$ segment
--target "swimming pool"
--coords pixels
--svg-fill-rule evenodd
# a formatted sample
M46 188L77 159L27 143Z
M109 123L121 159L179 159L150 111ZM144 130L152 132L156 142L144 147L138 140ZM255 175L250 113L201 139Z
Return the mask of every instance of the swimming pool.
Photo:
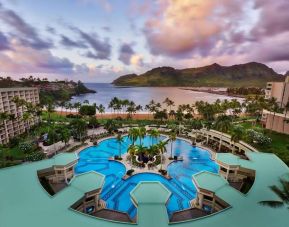
M130 198L130 193L137 184L142 181L158 181L168 188L172 193L167 205L168 214L171 215L173 212L189 208L189 201L196 197L196 189L192 181L192 175L204 170L216 173L218 172L218 166L210 157L210 153L206 150L196 147L191 146L191 144L178 138L173 144L173 155L179 156L183 156L183 161L176 161L171 163L167 168L169 175L173 178L169 180L160 175L152 173L145 173L137 174L125 180L121 178L127 173L124 165L115 161L109 161L109 158L119 154L118 144L115 138L111 138L103 141L97 146L90 147L79 153L79 161L75 168L75 173L78 174L93 170L101 173L105 175L105 183L101 194L101 198L106 201L107 208L127 212L133 219L136 215L136 209ZM146 136L142 141L145 147L156 143L161 140L165 139L165 137L153 138ZM121 152L125 153L131 141L126 135L121 146ZM167 146L168 153L170 153L170 143ZM136 144L140 143L139 139Z

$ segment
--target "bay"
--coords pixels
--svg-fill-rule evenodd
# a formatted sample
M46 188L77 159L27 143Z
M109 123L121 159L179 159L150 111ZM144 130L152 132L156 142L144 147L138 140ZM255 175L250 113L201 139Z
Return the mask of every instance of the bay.
M107 83L86 83L85 85L90 89L94 90L98 93L91 93L72 97L71 103L81 102L88 100L90 104L95 103L98 105L103 104L106 108L106 112L109 112L108 105L110 101L114 96L120 99L127 99L134 102L138 105L145 107L152 99L157 102L161 102L161 105L167 96L169 98L175 102L175 106L183 104L192 104L196 102L201 100L206 101L210 103L214 102L218 99L222 100L226 99L230 100L236 97L231 97L223 95L201 92L187 90L177 87L117 87L111 84ZM164 103L162 107L165 107ZM240 101L243 99L239 99Z

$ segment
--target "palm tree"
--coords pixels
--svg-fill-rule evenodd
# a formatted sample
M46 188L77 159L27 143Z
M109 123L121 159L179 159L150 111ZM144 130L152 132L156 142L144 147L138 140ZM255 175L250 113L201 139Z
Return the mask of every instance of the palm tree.
M101 115L102 117L103 113L105 113L105 108L101 103L98 107L97 105L96 108Z
M162 170L163 156L163 154L167 151L166 146L168 143L168 141L160 141L157 145L158 150L161 158L160 169L161 170Z
M138 129L136 128L130 128L128 132L128 138L132 141L132 145L134 145L136 140L137 140L138 136Z
M137 147L136 146L132 144L132 146L131 144L128 148L128 152L130 156L131 162L131 169L133 169L133 157L137 152Z
M286 205L289 210L289 181L288 181L281 179L280 180L281 187L275 186L277 185L271 186L270 185L270 189L280 198L280 201L264 201L258 202L262 205L271 206L269 207L275 208L282 207Z
M156 129L153 129L149 131L149 134L151 138L151 145L153 145L153 139L155 139L159 137L160 136L160 132Z
M74 130L76 134L80 141L82 141L84 135L85 135L87 127L87 125L85 121L81 119L73 119L75 120L71 121L70 125L72 129L73 130Z
M223 133L227 132L231 126L232 122L230 117L226 115L221 115L221 117L220 115L215 123L215 126L217 130L221 132L221 135L219 145L219 150L218 148L219 152L221 149L223 137Z
M116 137L116 140L119 146L119 158L121 158L121 153L122 155L121 150L121 146L124 141L122 136L119 132Z
M142 145L142 140L145 136L147 132L146 133L146 128L144 127L139 127L138 130L138 137L140 140L140 145Z
M60 140L64 142L65 143L65 147L69 141L71 135L69 130L67 128L63 127L62 129L61 127L60 134Z
M233 142L233 145L232 143L233 148L232 152L234 155L235 151L235 143L240 141L243 137L244 133L244 128L242 126L238 125L234 127L233 128L231 138L231 142Z
M171 131L169 135L169 140L171 144L171 153L170 157L172 158L173 154L173 142L176 141L176 133L172 131Z
M174 101L170 100L168 97L162 102L164 103L168 106L166 107L169 107L170 112L173 105L174 107Z

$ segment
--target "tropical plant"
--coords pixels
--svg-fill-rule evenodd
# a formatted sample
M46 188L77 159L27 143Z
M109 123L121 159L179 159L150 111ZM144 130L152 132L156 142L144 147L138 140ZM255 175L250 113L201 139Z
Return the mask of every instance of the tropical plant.
M244 135L244 128L242 126L238 125L234 127L233 128L231 134L231 140L233 148L232 153L235 153L235 143L239 142L243 137Z
M118 144L119 154L119 158L121 158L121 153L122 155L121 150L121 146L124 141L123 137L122 137L121 133L118 133L116 137L116 140Z
M70 126L75 137L79 139L81 142L83 139L83 138L86 134L87 125L85 121L81 119L73 119L70 124Z
M277 208L282 207L286 205L289 210L289 182L288 180L280 179L280 186L275 186L277 185L271 186L270 185L270 189L278 196L280 200L278 201L264 201L258 202L262 205L269 206L273 208Z
M150 135L151 139L151 145L153 145L153 140L158 138L160 136L160 132L156 129L153 129L149 131L148 134Z
M130 128L128 132L128 137L132 142L132 144L133 146L138 138L138 129L136 128Z
M113 133L112 132L117 130L117 126L115 121L111 119L110 119L108 120L107 120L104 126L104 127L109 133Z
M174 105L174 101L171 100L167 97L164 101L163 103L165 103L171 112L171 109Z
M225 133L231 128L232 122L231 117L226 115L222 115L218 117L215 123L215 128L222 133L221 134L221 135L219 143L219 150L218 148L219 152L221 149L223 137L224 136L223 133Z
M132 146L131 144L128 148L128 152L130 156L131 162L131 169L133 169L133 157L137 152L137 147L136 146L132 144Z
M158 150L161 158L160 169L161 170L162 170L163 158L163 154L167 151L166 146L168 143L168 141L160 141L157 145Z
M170 157L172 158L173 154L173 142L176 141L176 133L172 131L173 132L170 132L169 136L169 140L171 144L171 153Z
M145 127L141 127L137 128L138 130L138 137L140 141L140 145L142 145L142 138L143 140L147 132Z

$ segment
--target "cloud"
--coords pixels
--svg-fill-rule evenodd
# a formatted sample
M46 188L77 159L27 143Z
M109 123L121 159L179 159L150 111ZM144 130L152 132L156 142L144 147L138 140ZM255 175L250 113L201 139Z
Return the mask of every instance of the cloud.
M91 47L92 51L91 50L86 52L85 55L86 57L95 59L100 60L108 60L110 59L111 51L111 45L109 41L109 39L100 39L97 33L89 33L85 32L78 28L73 26L70 26L70 29L77 32L83 40L84 41Z
M119 51L119 57L118 59L125 64L128 65L130 64L130 60L131 58L135 53L133 49L131 44L130 44L125 43L121 45Z
M11 49L10 48L10 45L8 40L6 36L1 32L0 33L0 51L7 50Z
M12 32L16 32L17 34L18 39L22 42L23 45L29 46L35 49L47 49L52 47L53 43L50 41L42 39L35 28L30 25L22 18L15 12L12 10L7 9L0 5L0 20L1 20L12 28L14 28Z
M6 51L0 54L0 68L2 72L17 72L21 73L26 72L34 72L65 73L72 73L73 71L74 64L65 58L60 58L52 55L50 51L45 49L41 50L36 50L31 47L23 46L18 40L14 39L11 41L11 45L13 45L13 50Z
M87 46L86 45L81 42L83 41L75 41L71 39L64 35L61 35L61 39L60 43L64 46L70 48L72 47L77 48L87 48Z
M143 60L143 56L139 54L135 54L131 56L130 60L130 64L135 66L139 66L139 67L144 65Z
M259 20L255 27L252 31L252 35L256 38L262 38L262 36L268 36L275 35L282 32L287 31L289 31L289 12L288 14L289 6L289 1L285 0L272 1L264 0L255 0L255 4L254 6L256 10L259 10L260 16L259 15Z
M46 29L47 32L51 34L56 35L57 33L55 29L56 28L50 27L52 26L47 26Z
M218 40L225 37L226 30L230 29L238 22L242 9L241 5L239 0L220 0L216 1L206 0L197 0L193 1L189 0L175 1L171 0L167 1L159 0L160 10L157 15L148 19L145 24L144 33L150 48L151 53L156 55L161 54L172 56L183 56L193 51L206 56L214 46ZM231 21L227 21L229 17Z

